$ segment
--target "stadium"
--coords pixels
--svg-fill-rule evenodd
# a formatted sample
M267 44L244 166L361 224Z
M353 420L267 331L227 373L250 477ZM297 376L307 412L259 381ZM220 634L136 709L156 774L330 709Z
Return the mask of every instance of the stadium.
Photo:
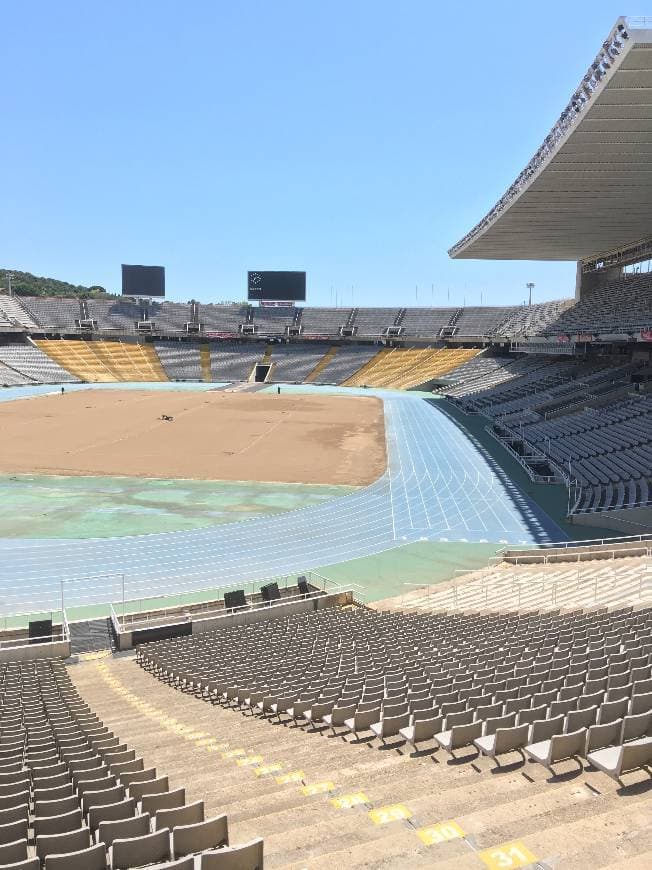
M564 299L523 305L422 307L311 306L303 272L249 271L246 303L167 300L164 267L122 266L122 294L31 295L11 273L0 295L0 754L0 866L36 870L166 867L235 870L336 867L645 868L652 863L652 188L652 20L619 18L533 158L491 210L449 250L450 259L573 261L577 280Z

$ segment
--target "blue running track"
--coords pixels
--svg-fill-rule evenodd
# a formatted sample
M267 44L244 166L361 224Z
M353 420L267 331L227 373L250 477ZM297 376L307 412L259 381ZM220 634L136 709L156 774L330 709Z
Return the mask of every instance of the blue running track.
M52 540L0 539L0 611L5 614L58 608L62 581L79 580L66 584L66 604L95 604L119 599L117 576L124 574L128 598L170 595L289 574L366 556L417 540L522 543L564 539L564 533L512 483L480 445L433 405L410 394L367 390L364 395L379 395L384 401L388 455L388 471L372 485L326 503L286 513L199 530L119 538L80 540Z

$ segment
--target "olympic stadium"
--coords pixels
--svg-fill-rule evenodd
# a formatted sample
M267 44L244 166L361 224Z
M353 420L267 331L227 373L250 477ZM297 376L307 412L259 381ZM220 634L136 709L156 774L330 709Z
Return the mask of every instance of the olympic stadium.
M13 274L0 297L0 868L96 868L431 867L649 868L652 852L652 263L652 19L619 18L535 155L496 204L448 251L452 259L574 261L577 280L563 299L522 305L442 307L321 307L308 304L305 272L249 272L247 303L178 302L165 297L164 268L123 265L123 294L34 295Z

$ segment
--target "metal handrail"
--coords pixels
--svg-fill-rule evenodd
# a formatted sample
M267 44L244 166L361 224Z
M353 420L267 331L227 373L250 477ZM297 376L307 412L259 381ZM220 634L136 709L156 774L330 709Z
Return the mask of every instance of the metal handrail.
M244 607L232 608L221 607L197 612L180 613L177 622L186 622L195 619L210 619L228 615L236 611L241 612L272 608L319 597L325 594L336 594L340 592L351 591L351 587L362 588L357 584L336 585L327 592L323 590L315 590L306 594L298 594L284 597L268 602L248 602ZM138 619L141 614L127 614L124 623L121 623L114 611L111 607L119 631L132 630L138 626L142 626L165 619L164 614L174 608L166 608L160 611L153 611L149 617ZM182 610L182 605L173 609Z

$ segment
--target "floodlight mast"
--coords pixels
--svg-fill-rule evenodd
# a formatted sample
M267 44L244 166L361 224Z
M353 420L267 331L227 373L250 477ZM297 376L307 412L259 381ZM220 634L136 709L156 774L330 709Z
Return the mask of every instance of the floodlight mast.
M536 285L532 282L528 282L527 284L526 282L526 288L528 289L529 293L529 305L531 308L532 302L532 291Z

